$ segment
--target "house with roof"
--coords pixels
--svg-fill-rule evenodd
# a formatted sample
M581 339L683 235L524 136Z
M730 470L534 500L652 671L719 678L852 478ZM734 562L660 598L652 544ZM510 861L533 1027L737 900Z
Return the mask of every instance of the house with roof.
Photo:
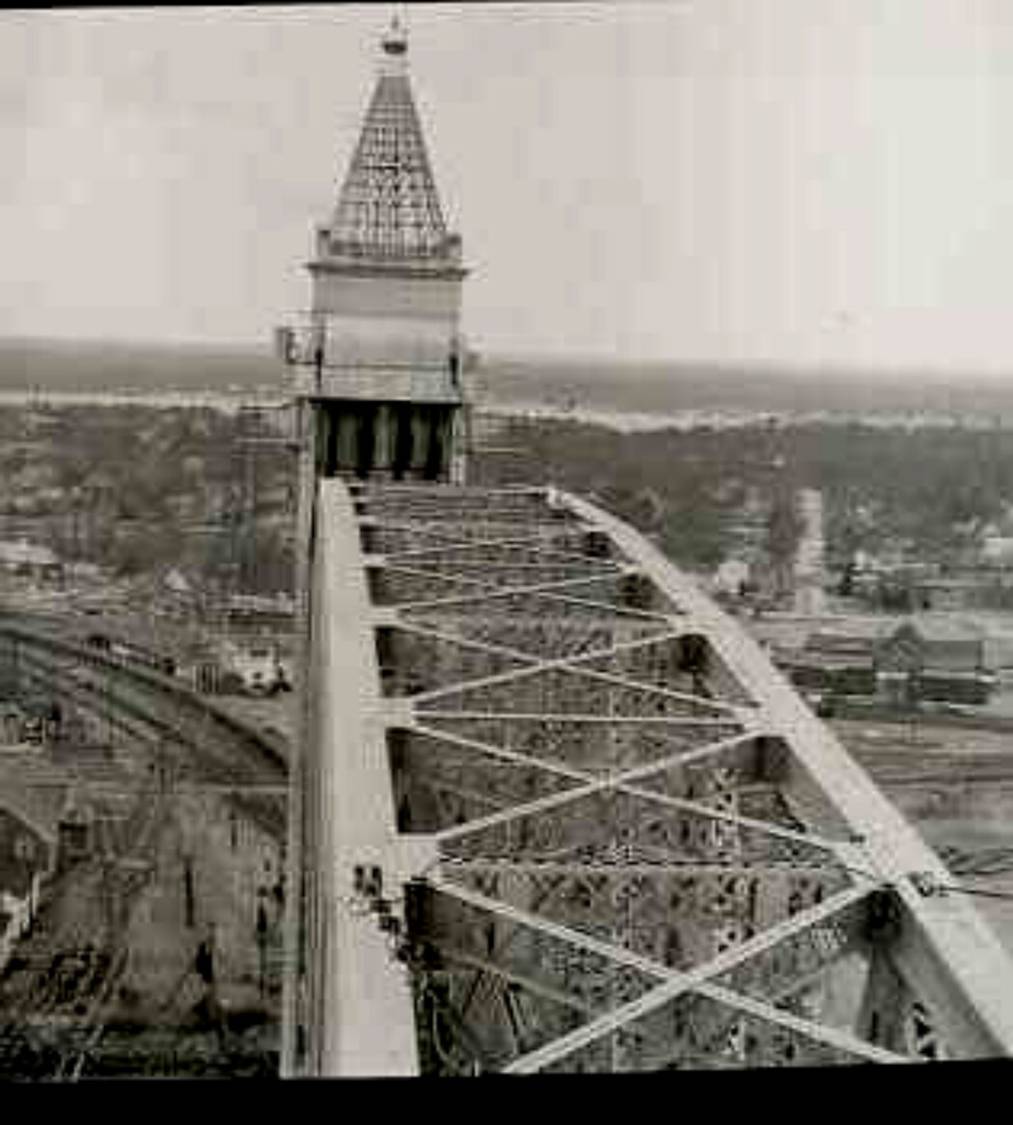
M712 591L717 595L735 596L740 594L750 578L750 564L740 558L730 558L723 561L715 571L712 581Z
M28 578L34 581L60 581L63 577L63 564L50 548L29 542L25 537L17 540L0 540L0 571L21 578Z
M876 651L889 629L889 622L854 619L829 628L818 629L809 634L800 652L787 664L786 669L796 686L811 691L850 695L873 695L876 690Z
M48 867L50 859L49 849L41 838L14 816L0 810L0 969L7 963L19 939L29 930L38 907L41 880Z
M986 666L986 631L975 622L953 617L922 614L909 617L899 624L881 646L879 657L881 666L962 672L983 670Z
M819 629L810 634L800 652L784 665L794 683L801 688L829 694L875 696L898 705L910 706L921 700L976 704L985 703L999 684L994 665L994 648L985 629L974 622L948 616L923 614L897 619L851 620L829 629Z
M986 631L976 623L951 617L916 615L902 622L880 647L877 662L877 673L885 695L900 702L915 702L919 699L969 703L985 703L998 684Z
M982 537L981 544L981 561L987 565L1007 566L1013 563L1013 536L994 534L987 534Z

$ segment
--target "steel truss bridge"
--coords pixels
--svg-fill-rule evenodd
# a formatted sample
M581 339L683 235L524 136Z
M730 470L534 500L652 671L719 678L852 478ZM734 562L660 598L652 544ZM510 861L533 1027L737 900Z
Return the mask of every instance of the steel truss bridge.
M283 1073L320 1075L580 1072L914 1061L1013 1054L1013 968L996 938L954 886L953 877L746 635L637 532L591 504L550 489L499 489L321 480L312 519L301 771L293 788L290 852L302 894L291 896L293 945L284 1028Z

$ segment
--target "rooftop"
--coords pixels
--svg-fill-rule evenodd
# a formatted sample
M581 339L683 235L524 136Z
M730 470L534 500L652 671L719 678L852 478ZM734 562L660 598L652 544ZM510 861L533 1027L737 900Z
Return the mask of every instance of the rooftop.
M898 629L906 625L913 627L924 640L939 642L978 641L983 640L987 632L974 621L942 615L915 614L900 623Z
M17 540L0 540L0 564L11 566L23 565L40 566L56 565L59 561L55 553L49 548L39 545L30 543L27 539L23 538Z

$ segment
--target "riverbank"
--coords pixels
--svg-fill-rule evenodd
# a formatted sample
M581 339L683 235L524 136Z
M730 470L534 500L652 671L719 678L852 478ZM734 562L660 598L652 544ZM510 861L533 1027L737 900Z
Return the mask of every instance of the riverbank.
M603 427L622 433L630 433L672 430L687 432L694 430L733 430L765 425L790 426L810 425L861 426L882 429L899 429L909 432L920 429L996 430L997 424L995 416L938 412L816 411L701 410L695 409L659 413L557 406L530 402L484 402L475 408L478 419L503 420L521 419L530 422L565 422ZM1002 427L1013 427L1013 418L1002 420Z

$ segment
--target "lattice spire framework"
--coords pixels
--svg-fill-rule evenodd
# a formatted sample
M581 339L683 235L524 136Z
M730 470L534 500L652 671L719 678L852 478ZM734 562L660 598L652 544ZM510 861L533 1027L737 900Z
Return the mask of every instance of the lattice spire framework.
M397 258L441 257L450 254L454 240L446 228L406 68L407 41L396 23L383 39L381 68L359 139L334 212L329 235L329 247L333 254L361 257Z

